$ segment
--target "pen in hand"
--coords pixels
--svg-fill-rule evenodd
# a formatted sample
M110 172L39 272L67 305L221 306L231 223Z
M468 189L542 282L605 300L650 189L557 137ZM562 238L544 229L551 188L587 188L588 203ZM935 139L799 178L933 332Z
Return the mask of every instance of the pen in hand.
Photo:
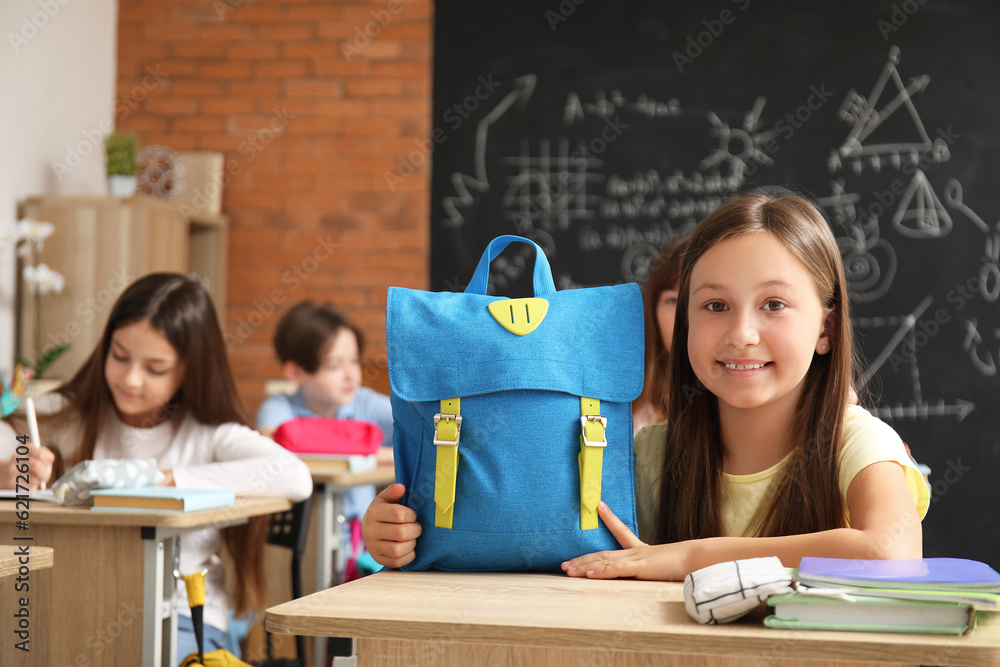
M42 447L38 428L37 417L34 405L33 399L29 396L26 400L26 413L30 439L33 447L40 452ZM39 489L44 491L46 488L46 480L41 480Z

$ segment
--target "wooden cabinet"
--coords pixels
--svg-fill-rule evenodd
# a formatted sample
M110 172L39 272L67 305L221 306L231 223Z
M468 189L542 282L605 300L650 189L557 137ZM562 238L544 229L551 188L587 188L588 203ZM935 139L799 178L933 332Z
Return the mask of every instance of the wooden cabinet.
M127 198L92 196L32 196L21 203L19 217L50 222L55 226L55 233L46 240L39 260L66 277L66 287L62 295L42 296L41 328L44 333L43 348L60 343L69 343L71 347L50 368L46 376L68 378L79 368L97 344L112 305L125 287L139 277L152 272L167 271L198 275L209 288L223 327L225 312L227 250L227 220L225 216L203 213L162 200L141 195ZM35 302L22 281L16 343L18 355L34 358L38 356L37 348Z

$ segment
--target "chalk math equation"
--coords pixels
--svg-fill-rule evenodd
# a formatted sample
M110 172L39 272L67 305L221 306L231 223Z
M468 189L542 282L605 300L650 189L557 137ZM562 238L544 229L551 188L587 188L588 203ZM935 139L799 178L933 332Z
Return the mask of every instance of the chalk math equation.
M582 256L616 257L615 280L644 282L661 250L753 178L766 181L767 170L795 139L796 121L823 114L844 132L832 137L827 154L815 157L820 170L828 174L828 191L817 198L834 228L855 304L884 304L885 317L855 317L855 323L873 349L862 382L887 369L908 376L909 393L876 408L880 416L908 420L949 419L960 421L977 408L972 397L958 395L946 400L927 400L920 357L942 344L937 334L948 327L962 327L961 349L954 351L975 375L996 378L1000 369L1000 319L988 322L960 306L995 304L1000 296L1000 221L965 200L963 184L947 168L962 127L926 127L920 111L922 97L934 94L933 80L926 73L905 71L901 50L893 45L884 62L874 66L871 81L858 81L837 104L811 104L832 95L825 87L813 87L808 101L795 110L771 108L766 95L753 96L738 113L693 108L682 96L655 96L647 91L618 88L569 91L562 106L549 109L550 137L527 132L515 141L493 142L494 131L504 123L517 123L530 107L540 81L534 73L524 73L477 121L470 169L449 172L450 191L441 201L444 218L434 222L443 229L459 229L474 223L474 203L490 195L498 204L499 233L514 233L534 239L547 252L561 247ZM941 244L958 227L981 234L982 246L969 250L968 279L957 285L928 285L926 295L908 304L889 298L909 256L898 249L901 243ZM628 142L630 128L640 123L666 137L701 127L705 152L670 169L632 163L622 152L636 148ZM498 273L498 287L531 268L529 261L508 262ZM555 276L559 289L584 285L570 269ZM874 177L885 184L881 189L861 188Z

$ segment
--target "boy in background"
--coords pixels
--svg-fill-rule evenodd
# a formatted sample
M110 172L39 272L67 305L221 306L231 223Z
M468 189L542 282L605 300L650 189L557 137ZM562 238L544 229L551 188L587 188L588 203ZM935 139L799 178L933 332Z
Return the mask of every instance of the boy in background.
M318 304L305 300L295 305L282 317L275 332L274 347L281 364L284 377L296 383L299 389L293 394L281 394L269 397L261 406L257 415L257 428L262 434L271 436L282 423L297 417L322 417L360 420L375 423L385 436L378 455L379 464L391 464L393 421L389 397L362 385L361 356L363 345L363 333L342 311L329 303ZM375 495L374 485L354 487L344 492L344 516L348 519L362 516Z

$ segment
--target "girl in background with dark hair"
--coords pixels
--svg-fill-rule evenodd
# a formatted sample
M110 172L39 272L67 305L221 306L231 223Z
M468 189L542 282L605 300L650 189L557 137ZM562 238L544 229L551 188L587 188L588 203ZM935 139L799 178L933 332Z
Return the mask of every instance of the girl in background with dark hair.
M673 333L682 259L687 245L687 236L674 240L664 249L649 274L644 291L645 335L645 379L642 393L633 403L633 426L635 434L645 426L662 422L666 419L667 383L671 344Z
M30 477L33 486L51 477L56 448L69 467L83 460L154 458L163 474L162 485L192 488L228 488L240 495L277 496L300 502L312 493L311 477L306 464L248 426L235 387L215 309L208 292L198 283L180 274L149 274L128 286L113 307L99 345L74 377L61 387L36 401L45 446L30 458ZM180 570L186 574L207 568L205 618L205 651L225 647L228 607L223 567L218 555L224 541L236 565L237 579L235 606L237 613L264 607L263 549L269 517L257 517L245 525L225 529L207 528L186 535L181 547ZM11 443L15 443L13 426L24 427L20 420L0 426L0 488L13 488L16 474ZM177 655L184 656L196 650L183 581L178 586L179 635Z

